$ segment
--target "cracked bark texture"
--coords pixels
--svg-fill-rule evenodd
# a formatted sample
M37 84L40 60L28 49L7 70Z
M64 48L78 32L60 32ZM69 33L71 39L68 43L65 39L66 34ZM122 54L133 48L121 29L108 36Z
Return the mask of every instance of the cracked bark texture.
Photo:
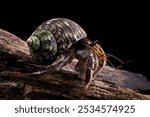
M81 93L84 86L84 81L80 80L77 74L73 71L73 66L75 62L66 66L66 67L59 71L54 71L52 66L42 66L35 63L31 58L27 44L22 40L10 33L1 29L0 30L0 99L21 99L19 100L28 99L89 99L87 100L94 99L111 99L113 100L118 99L122 100L133 99L139 99L143 100L150 99L150 95L140 94L134 90L143 89L141 90L150 89L150 83L146 80L144 76L126 71L122 70L116 70L108 66L105 67L103 71L96 76L92 81L90 85L84 94ZM32 74L33 73L41 70L48 70L49 72L44 73L40 75ZM133 78L133 83L136 78L140 79L143 78L141 83L132 84L132 80L127 80Z

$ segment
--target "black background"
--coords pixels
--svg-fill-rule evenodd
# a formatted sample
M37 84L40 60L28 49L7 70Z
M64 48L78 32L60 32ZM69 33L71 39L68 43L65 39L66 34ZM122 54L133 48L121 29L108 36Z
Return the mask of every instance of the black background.
M20 38L26 40L36 28L43 22L50 19L58 17L63 17L68 18L76 22L87 32L88 36L91 40L98 40L105 51L107 53L115 55L126 63L121 69L125 69L131 71L143 74L149 78L148 64L150 60L148 56L149 56L149 48L148 50L149 44L148 40L149 38L149 28L148 23L149 21L147 11L148 13L148 7L144 6L141 6L141 3L137 4L133 3L134 4L119 4L115 6L111 4L110 5L106 4L104 5L100 3L94 3L96 4L89 3L89 5L83 4L79 2L72 1L67 5L63 3L60 3L60 1L56 1L56 3L50 3L43 1L38 5L33 4L29 3L25 4L21 1L23 3L12 5L7 3L3 5L3 9L1 6L0 12L1 10L0 19L0 28L4 29L14 34ZM121 65L112 59L112 63L116 66Z

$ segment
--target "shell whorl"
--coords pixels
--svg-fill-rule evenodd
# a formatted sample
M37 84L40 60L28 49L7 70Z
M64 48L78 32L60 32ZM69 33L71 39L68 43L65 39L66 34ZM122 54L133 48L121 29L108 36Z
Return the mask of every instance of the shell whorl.
M34 60L38 62L39 63L50 63L54 62L59 55L64 53L70 50L70 47L75 43L82 39L86 38L87 36L86 32L76 23L68 19L64 18L54 18L43 23L34 31L27 41L28 45L30 49L31 54Z
M54 36L56 40L58 47L57 45L58 49L58 52L61 53L64 51L65 51L70 48L70 46L74 43L75 43L81 39L86 38L87 36L86 32L76 23L68 19L64 18L56 18L45 22L40 26L37 28L40 29L49 30Z

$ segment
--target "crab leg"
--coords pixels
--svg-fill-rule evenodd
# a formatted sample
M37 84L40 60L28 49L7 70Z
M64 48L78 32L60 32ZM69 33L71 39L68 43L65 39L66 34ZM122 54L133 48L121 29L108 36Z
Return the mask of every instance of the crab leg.
M85 65L85 74L84 72L85 76L84 75L85 79L85 84L87 87L90 83L93 77L94 70L93 72L94 66L94 56L93 58L92 53L87 59Z
M55 69L58 70L59 70L63 67L72 62L72 61L75 57L74 58L74 53L72 52L70 53L69 51L69 54L64 55L64 59L60 60L56 65L55 63Z

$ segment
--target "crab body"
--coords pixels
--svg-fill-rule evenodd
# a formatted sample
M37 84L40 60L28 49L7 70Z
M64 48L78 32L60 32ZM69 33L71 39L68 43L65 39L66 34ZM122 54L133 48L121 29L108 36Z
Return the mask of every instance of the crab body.
M104 52L100 45L87 39L87 35L85 31L76 23L68 19L64 18L56 18L45 22L38 27L32 34L27 41L28 47L29 45L30 52L32 56L35 61L41 64L51 64L55 62L55 69L58 70L60 69L69 63L75 58L79 61L78 62L75 67L76 71L78 71L81 79L85 80L86 89L90 83L92 79L98 71L102 70L106 63L106 57ZM59 56L63 56L63 59L59 59L62 58Z

